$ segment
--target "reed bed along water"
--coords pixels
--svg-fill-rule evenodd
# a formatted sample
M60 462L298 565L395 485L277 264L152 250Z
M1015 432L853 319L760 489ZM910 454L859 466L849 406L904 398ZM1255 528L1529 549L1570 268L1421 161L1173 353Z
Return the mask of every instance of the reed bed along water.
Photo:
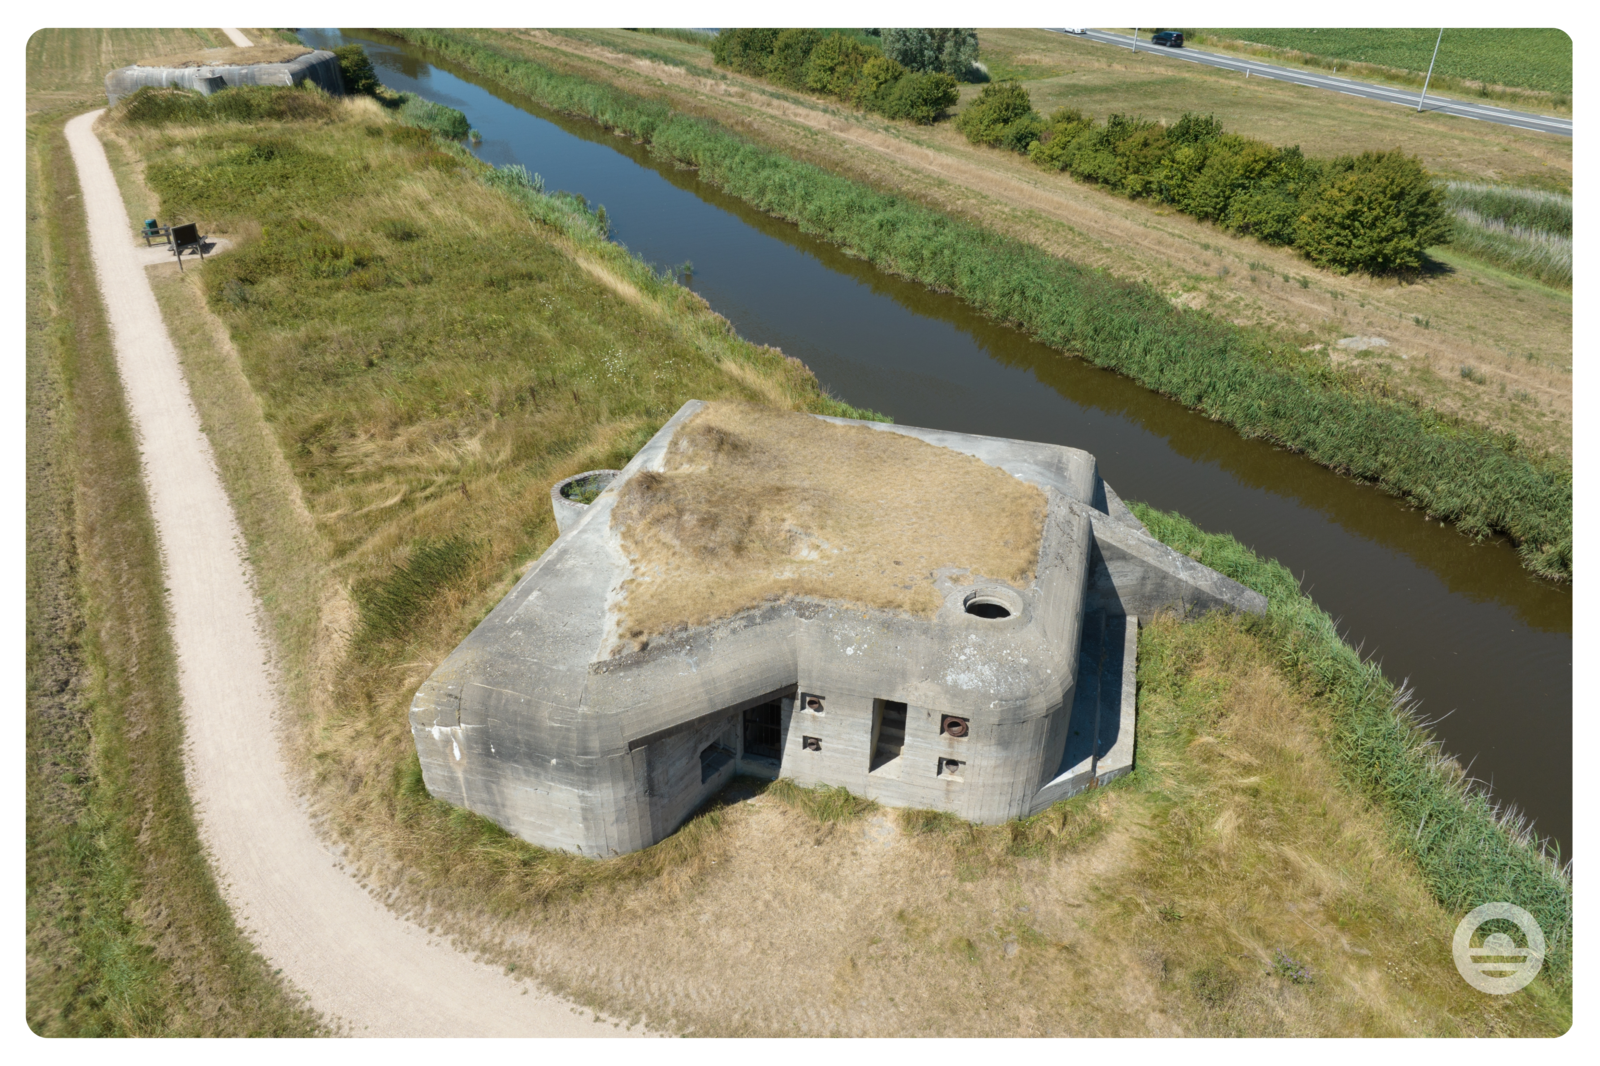
M1053 347L1124 375L1242 432L1280 443L1325 466L1384 488L1475 537L1503 531L1515 541L1525 566L1545 576L1567 580L1572 568L1571 475L1565 464L1529 453L1514 442L1425 407L1375 394L1358 379L1305 354L1281 336L1234 325L1220 318L1176 308L1161 293L1064 260L1035 247L767 149L714 122L673 111L669 106L556 70L462 32L408 29L390 32L450 58L552 109L575 114L640 139L666 158L698 168L702 178L771 215L792 221L804 231L849 249L885 270L960 297L989 317L1012 324Z
M1453 182L1447 186L1447 202L1454 220L1453 248L1532 279L1568 287L1572 284L1572 197L1555 192L1502 187L1479 183Z

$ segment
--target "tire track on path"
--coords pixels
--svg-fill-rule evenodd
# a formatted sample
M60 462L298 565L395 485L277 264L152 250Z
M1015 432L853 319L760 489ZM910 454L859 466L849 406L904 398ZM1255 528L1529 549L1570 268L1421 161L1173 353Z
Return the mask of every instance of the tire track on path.
M377 1036L573 1036L622 1035L568 1002L512 980L385 908L338 868L337 859L317 836L295 795L278 745L279 716L259 611L242 551L242 538L135 245L122 199L94 126L103 109L69 120L65 131L82 187L92 256L113 336L119 372L138 437L144 475L165 567L187 735L187 778L199 825L217 879L237 921L267 959L327 1017L350 1034Z

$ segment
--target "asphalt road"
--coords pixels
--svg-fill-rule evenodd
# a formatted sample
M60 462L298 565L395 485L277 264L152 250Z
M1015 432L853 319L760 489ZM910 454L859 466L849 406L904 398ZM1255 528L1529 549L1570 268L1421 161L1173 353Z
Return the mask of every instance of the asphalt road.
M1233 70L1252 77L1265 77L1416 108L1420 90L1391 88L1334 76L1272 65L1252 60L1206 52L1188 47L1170 48L1152 45L1144 38L1138 42L1139 51L1147 51L1175 59ZM1569 137L1573 135L1573 121L1434 96L1430 91L1424 105L1424 110ZM1084 33L1071 35L1085 40L1128 48L1134 44L1130 36L1088 29Z

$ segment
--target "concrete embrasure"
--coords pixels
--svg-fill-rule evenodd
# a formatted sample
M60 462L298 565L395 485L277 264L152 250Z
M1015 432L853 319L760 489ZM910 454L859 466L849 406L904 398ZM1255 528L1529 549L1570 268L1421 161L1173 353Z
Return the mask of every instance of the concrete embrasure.
M839 786L889 805L937 809L989 824L1024 815L1090 784L1127 773L1133 763L1136 620L1162 611L1265 610L1264 598L1154 540L1098 475L1093 455L1073 448L842 419L822 421L910 438L978 460L1043 492L1046 508L1031 577L1015 583L976 577L957 560L933 559L931 572L904 579L932 581L942 605L928 617L820 595L775 595L754 606L633 642L619 632L619 617L634 570L617 506L636 477L660 477L676 437L707 405L690 400L574 521L558 512L572 501L553 494L562 533L517 585L417 691L410 718L426 784L433 795L477 811L532 843L597 855L629 852L661 840L737 772ZM715 521L674 510L674 521Z

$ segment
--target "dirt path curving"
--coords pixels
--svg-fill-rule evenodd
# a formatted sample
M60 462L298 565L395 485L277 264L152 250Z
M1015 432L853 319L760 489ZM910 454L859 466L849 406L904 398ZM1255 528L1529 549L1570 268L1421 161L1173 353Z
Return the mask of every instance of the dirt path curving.
M621 1032L568 1003L512 980L390 912L339 869L338 860L316 835L291 785L278 746L279 717L257 602L242 552L242 539L131 233L124 204L93 126L101 110L70 120L65 131L82 187L93 259L140 448L150 502L165 562L188 741L188 780L203 840L234 916L266 958L337 1026L353 1034L380 1036L586 1036Z

